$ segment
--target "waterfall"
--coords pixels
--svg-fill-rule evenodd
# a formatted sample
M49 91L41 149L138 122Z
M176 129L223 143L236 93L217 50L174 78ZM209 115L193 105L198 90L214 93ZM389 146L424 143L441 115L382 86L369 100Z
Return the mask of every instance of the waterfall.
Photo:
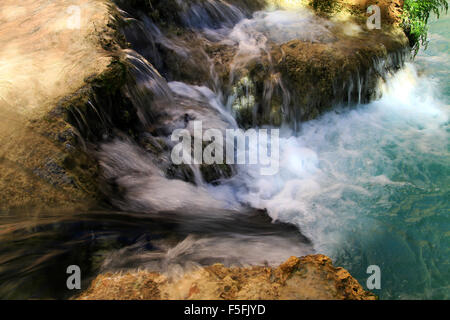
M379 265L383 271L383 298L415 297L425 290L431 296L445 296L445 288L438 289L439 273L446 274L441 247L446 248L446 200L448 196L448 109L433 80L420 74L409 58L409 52L391 29L383 33L371 33L355 20L319 16L308 7L280 8L263 8L258 1L192 0L142 1L134 7L127 1L117 0L121 31L129 48L122 49L104 83L93 83L87 102L69 108L68 120L76 129L86 151L99 161L101 190L109 207L122 212L90 217L78 216L92 233L74 241L91 254L90 238L101 253L102 261L95 271L104 272L140 267L158 271L179 273L192 267L220 262L229 265L276 265L293 255L299 256L315 253L327 254L362 281L366 279L367 264ZM225 164L174 164L170 154L177 144L171 134L177 130L185 130L193 137L196 122L201 122L203 132L213 128L224 134L229 129L280 129L280 155L276 162L279 171L271 176L261 175L261 165ZM78 234L79 227L71 219L56 219L38 225L45 230L60 225ZM249 145L247 152L259 150L262 145ZM111 237L114 250L103 250L108 242ZM420 273L408 268L407 264L418 265ZM46 233L33 234L37 239Z
M298 121L304 117L304 110L319 103L314 96L300 97L298 91L275 65L273 46L283 44L295 39L308 43L327 44L339 41L337 30L350 29L354 33L362 32L359 27L318 17L310 9L259 11L250 16L245 10L221 0L207 0L189 6L177 0L178 22L184 33L180 35L171 34L149 16L139 11L120 11L125 22L123 32L133 48L123 51L130 66L126 83L120 91L127 103L128 118L135 119L124 128L110 120L107 139L101 139L98 155L107 185L105 189L114 204L123 210L142 211L157 211L170 204L170 199L177 198L172 209L179 209L185 206L194 207L193 197L197 194L198 206L238 210L245 203L231 196L226 199L219 193L214 191L213 185L230 184L227 180L234 176L240 179L242 169L230 165L220 166L189 165L175 166L171 163L170 152L174 145L170 135L175 129L188 129L193 135L193 121L202 121L204 131L212 128L222 130L241 126L248 127L269 124L281 126L288 132L293 129L298 134L302 129ZM365 70L359 70L332 84L335 108L368 102L368 91L373 90L373 83L388 76L390 71L405 64L406 52L401 50L387 54L386 60L372 56ZM220 66L205 52L217 46L224 49L229 65L227 80L220 75ZM263 67L262 76L255 77L255 65ZM97 116L105 106L94 107L95 101L92 105ZM190 73L187 80L183 78L185 67ZM100 118L108 118L110 106ZM199 43L207 44L205 48L196 48ZM86 131L89 125L83 125L80 131ZM202 65L190 65L197 62L198 56ZM167 62L171 57L175 63L171 65ZM120 190L122 194L117 194L112 190ZM207 202L209 196L214 205ZM196 74L202 75L194 81Z
M177 173L168 181L163 167L156 173L152 163L167 162L167 156L148 159L136 144L124 141L103 145L101 157L125 196L118 203L123 210L147 211L160 210L167 206L187 212L223 210L243 211L246 206L266 210L274 221L292 223L311 241L311 246L291 247L292 242L262 236L251 240L239 233L222 238L188 238L160 256L139 257L141 263L155 265L156 261L172 261L212 259L224 261L256 262L258 258L240 252L228 253L226 247L240 248L259 254L261 248L273 263L291 250L295 251L326 253L353 271L358 278L364 279L364 269L355 260L381 265L394 275L385 280L390 289L385 291L384 297L398 297L399 293L412 291L394 280L399 271L380 258L393 250L402 255L404 269L417 258L405 248L410 245L413 251L421 250L408 242L405 232L416 241L426 241L431 235L413 222L419 218L413 213L403 212L401 194L411 195L406 206L417 205L420 198L445 195L445 178L436 180L437 172L448 170L448 154L441 146L448 146L448 108L436 97L435 88L431 81L418 75L414 65L409 63L407 49L400 48L381 56L368 56L357 66L344 72L331 83L332 99L327 106L322 105L324 97L314 93L314 84L304 83L306 90L299 92L285 71L276 66L287 57L288 52L273 50L285 42L294 48L299 45L295 39L322 47L342 42L341 34L357 34L363 32L358 26L317 17L306 9L259 11L251 16L222 1L207 1L204 7L199 3L181 12L181 23L189 36L169 37L147 18L141 18L153 44L146 58L160 67L170 89L173 103L162 108L167 113L161 128L185 127L192 131L189 122L200 119L210 128L278 126L282 129L280 172L271 177L260 176L258 166L235 166L231 175L224 176L219 172L214 185L206 182L199 167L194 165L187 169L189 173ZM185 77L171 65L158 62L168 52L172 52L180 68L185 68L199 77ZM411 282L422 283L430 272L426 263L421 261L423 273L405 272L403 276ZM406 226L388 227L399 219L393 212L400 212L407 217ZM128 252L120 252L108 261L113 265L118 258L127 256ZM118 171L111 154L116 154L118 163L127 164ZM379 236L389 239L385 245L379 245ZM142 45L147 40L138 37L133 43ZM206 49L196 50L199 43L206 43ZM185 59L194 61L195 66L187 64ZM170 145L166 131L163 140ZM405 227L416 230L413 236ZM436 283L428 283L425 287L435 287Z
M13 41L6 48L2 95L5 116L4 141L16 159L24 158L27 165L10 172L8 162L2 183L23 188L23 194L7 191L7 197L19 202L30 193L37 199L61 188L95 194L95 207L83 212L73 212L68 208L43 210L13 209L0 216L0 298L67 298L65 267L78 263L87 282L98 273L143 268L172 275L219 262L229 266L265 265L276 266L290 257L317 253L329 255L336 265L346 268L364 286L369 265L382 271L382 289L373 291L383 299L428 298L449 299L449 256L449 126L448 17L430 33L431 46L412 61L404 32L397 26L383 22L381 30L368 30L363 12L347 7L315 10L304 1L226 0L115 0L107 6L101 1L87 0L80 32L63 32L62 4L30 2L20 10L10 5L2 16L8 31L21 24L21 35L3 31L4 38ZM196 150L207 150L212 144L214 156L224 156L225 163L190 162L178 164L174 159L174 149L197 159ZM41 183L28 190L21 174L45 181L43 192L37 192ZM49 113L50 102L45 102L49 91L64 97ZM275 171L265 175L261 149ZM97 18L111 22L106 28L97 30ZM222 139L230 132L242 133L243 138ZM242 154L249 157L249 164L236 161ZM63 77L68 69L77 69L70 79ZM27 6L41 17L30 19ZM266 133L255 139L248 132ZM25 122L29 110L37 113ZM104 34L100 44L96 43L98 33ZM78 201L68 190L71 203ZM47 202L58 201L59 194Z

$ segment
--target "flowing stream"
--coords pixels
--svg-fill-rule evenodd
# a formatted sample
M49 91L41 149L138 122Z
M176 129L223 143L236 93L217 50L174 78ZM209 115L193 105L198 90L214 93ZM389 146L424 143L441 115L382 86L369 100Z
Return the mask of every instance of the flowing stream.
M448 299L450 295L449 181L450 173L449 131L450 74L448 15L431 24L431 46L396 73L386 75L386 80L380 87L381 99L349 108L341 105L314 120L292 126L284 125L281 131L279 173L273 176L261 176L258 166L237 166L232 177L212 184L205 181L198 166L191 166L194 184L179 176L169 180L165 174L165 156L156 159L131 139L121 136L101 143L96 153L107 181L113 181L121 196L111 195L111 202L118 212L99 208L87 213L70 213L63 211L1 214L0 219L0 298L65 298L71 295L65 288L65 267L77 263L85 272L83 287L99 272L132 268L146 268L168 272L181 272L187 268L219 262L231 265L265 264L275 265L290 256L317 253L329 255L337 266L344 267L365 286L368 266L378 265L382 273L381 290L372 290L383 299ZM140 121L145 125L149 122L143 90L151 90L157 98L153 103L167 111L163 122L168 133L185 124L182 119L186 113L205 122L210 128L236 128L235 107L252 101L248 95L243 99L221 90L215 72L211 67L211 81L202 85L191 85L178 81L167 82L148 62L158 69L162 59L155 48L160 45L182 55L189 55L188 47L168 39L148 18L136 19L126 12L121 13L138 26L124 31L128 39L142 46L127 53L135 68L137 85L127 89L140 111ZM237 45L232 71L237 71L250 60L265 54L267 42L283 43L292 39L326 42L333 38L328 23L312 17L306 12L258 12L252 17L221 1L209 1L211 7L192 7L183 14L184 24L209 41ZM278 80L285 104L292 97ZM361 85L352 85L350 90L357 90ZM347 25L348 32L359 32Z

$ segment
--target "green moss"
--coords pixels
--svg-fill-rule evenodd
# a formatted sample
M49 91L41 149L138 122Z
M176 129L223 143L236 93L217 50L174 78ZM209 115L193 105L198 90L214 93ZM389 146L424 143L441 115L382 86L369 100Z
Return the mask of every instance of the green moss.
M103 73L92 77L85 80L86 85L76 93L61 100L57 107L52 113L50 118L57 123L63 121L76 129L80 136L73 135L69 140L64 141L64 156L59 164L65 169L77 188L81 190L92 199L102 199L98 188L99 168L96 159L91 155L85 152L83 146L85 142L101 140L103 135L118 127L125 128L137 118L131 104L122 94L122 88L129 79L127 63L119 58L115 58ZM62 125L56 126L57 135L61 135Z
M97 88L106 94L110 94L111 95L115 93L125 84L127 80L128 71L127 63L119 58L115 58L108 67L106 71L95 77L91 80L87 78L87 83L92 85L95 88Z
M340 10L341 6L338 4L336 0L309 0L309 5L315 10L317 14L326 16L334 13Z

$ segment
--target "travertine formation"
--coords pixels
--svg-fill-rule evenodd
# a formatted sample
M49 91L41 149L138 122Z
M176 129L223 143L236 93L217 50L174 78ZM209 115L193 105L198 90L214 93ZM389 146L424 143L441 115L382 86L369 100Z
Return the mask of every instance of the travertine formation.
M144 271L100 275L92 283L89 289L77 298L83 300L102 300L106 299L129 300L228 300L368 300L375 300L376 296L364 290L360 284L345 269L334 267L330 258L323 255L313 255L299 258L293 256L277 268L258 266L243 268L228 268L219 264L187 272L183 276L175 278L152 272Z
M0 195L0 210L31 206L36 207L75 206L88 199L96 192L86 180L92 179L91 172L95 166L85 160L85 156L76 149L74 143L76 136L74 129L65 120L65 110L56 108L60 100L72 95L77 91L86 86L87 80L106 71L112 59L108 49L101 46L111 40L114 32L110 27L112 19L108 1L85 0L67 1L25 0L21 2L5 0L0 3L0 41L3 45L0 49ZM80 170L80 162L85 168Z

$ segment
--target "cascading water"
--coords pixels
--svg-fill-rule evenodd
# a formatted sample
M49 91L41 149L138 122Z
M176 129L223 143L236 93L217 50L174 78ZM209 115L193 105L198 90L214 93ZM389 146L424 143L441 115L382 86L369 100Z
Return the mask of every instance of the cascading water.
M430 78L419 76L413 64L407 64L401 71L388 77L381 89L383 96L381 100L360 106L353 110L339 109L302 125L298 133L286 129L281 142L280 173L272 177L259 176L257 168L241 167L234 178L207 190L213 198L226 193L228 204L233 197L237 204L247 204L254 208L266 209L271 217L277 220L293 223L312 241L315 251L327 254L336 259L337 263L347 268L363 283L367 277L366 268L370 265L379 265L383 271L382 290L378 291L382 298L448 298L448 271L446 266L448 239L445 235L448 225L448 175L449 171L448 136L448 107L437 94L438 89ZM209 25L202 26L205 36L217 41L234 43L238 49L232 64L232 72L238 72L251 60L267 53L267 41L284 42L301 37L308 41L333 41L333 34L328 31L329 23L316 20L305 12L276 12L258 12L252 18L243 20L230 30L228 26L212 30ZM356 88L359 92L357 102L361 99L365 78L359 78L349 84L349 93ZM195 97L189 88L173 83L171 89ZM381 74L386 61L375 62L375 69ZM252 104L247 85L245 103ZM306 21L317 28L304 28ZM428 61L423 53L418 59ZM220 101L220 91L215 101ZM350 32L359 32L349 27ZM393 57L397 61L403 57ZM366 77L374 77L373 72Z
M448 105L435 98L435 89L429 79L418 77L414 65L409 65L389 80L384 89L385 95L381 100L351 111L330 112L319 119L304 124L298 136L285 137L281 142L281 173L272 177L259 176L257 171L252 171L237 184L237 199L257 208L266 208L273 219L297 224L306 236L311 239L317 252L322 252L336 259L339 264L345 266L362 282L367 278L366 269L369 265L379 265L383 271L381 298L445 298L448 292L445 280L448 275L446 251L448 247L448 237L444 235L448 229L448 175L449 171L448 136Z
M349 36L362 32L357 25L318 18L306 9L256 12L253 16L222 0L207 0L188 7L179 0L179 23L190 32L188 38L170 37L142 12L120 12L126 23L123 33L134 49L125 51L133 80L121 89L136 111L137 123L133 137L125 132L106 132L95 143L95 152L102 170L106 193L113 206L129 214L94 214L63 218L57 214L47 221L42 221L30 230L11 218L10 226L25 244L15 252L0 249L0 257L10 265L4 273L11 272L34 247L33 238L43 239L42 261L18 273L24 280L49 270L48 264L56 255L63 265L71 256L67 247L87 253L85 265L92 273L121 269L143 267L159 270L218 262L230 264L278 264L290 256L317 252L331 256L339 266L346 267L363 285L368 276L366 270L369 265L379 265L382 271L382 289L374 292L384 298L449 298L448 247L448 206L450 162L448 143L449 91L439 92L440 85L448 83L448 73L433 69L439 81L418 73L416 64L408 63L395 74L389 72L405 63L405 52L394 52L384 60L374 59L367 68L334 85L335 109L309 122L300 123L298 96L279 72L273 69L271 46L297 39L307 42L325 44L336 41L336 32ZM256 126L258 117L267 118L281 126L279 173L273 176L261 176L258 166L238 166L213 169L213 178L209 180L202 165L175 167L171 164L170 151L174 144L169 135L176 129L185 128L192 132L194 120L203 122L204 127L222 130L239 127L243 109L249 109L251 119L243 125ZM198 41L225 48L230 66L228 77L219 77L220 71L204 50L195 48ZM255 63L266 64L270 77L264 80L260 102L249 70ZM385 77L379 90L383 98L366 105L370 82ZM184 70L177 70L162 58L171 54L179 67L207 74L183 81ZM431 55L420 53L417 64L428 68L436 63L434 53L443 54L438 48L432 48ZM51 251L52 243L44 237L49 235L62 241L63 254ZM271 109L275 96L279 96L281 119L275 120ZM29 294L26 285L13 283L14 276L3 276L9 292L20 285ZM192 68L187 62L197 54L205 64ZM81 116L75 116L79 129L89 130L89 125ZM12 244L13 240L5 230L2 240ZM438 38L445 42L448 56L448 33ZM93 100L92 107L101 119L101 112ZM77 235L72 238L64 235L67 230Z
M197 186L178 181L150 183L151 179L139 174L140 178L120 184L129 194L121 209L140 211L159 210L172 204L178 209L194 206L201 208L231 209L238 210L243 205L266 210L273 219L295 224L312 242L314 251L328 254L350 270L363 283L367 277L366 268L370 265L379 265L383 271L383 289L379 293L382 298L448 298L446 259L445 254L449 238L444 236L448 226L445 200L448 196L448 108L436 95L436 88L431 80L418 75L414 65L408 63L400 72L388 76L381 89L383 96L380 100L351 110L339 107L316 120L302 124L297 133L285 128L281 142L280 171L276 176L260 176L258 168L245 166L239 167L236 175L217 186L206 185L196 176ZM286 11L260 12L230 28L231 19L240 15L235 14L222 25L199 24L197 17L202 10L194 8L184 16L185 25L197 29L200 37L237 46L230 71L237 74L252 60L269 55L267 42L284 42L294 39L323 42L334 41L330 23L315 18L305 11L292 12ZM255 104L250 85L244 78L244 95L238 99L235 91L227 98L221 91L214 93L208 88L189 85L181 82L170 82L169 86L175 95L187 99L184 104L178 100L178 106L200 106L193 109L183 107L181 114L198 110L192 119L203 120L213 128L235 127L236 123L227 112L234 114L234 108ZM365 78L351 79L348 85L348 102L354 89L358 92L356 102L360 102L366 79L375 75L369 71ZM145 159L135 169L127 168L138 156L127 159L119 155L116 162L123 162L125 172L151 172ZM375 61L374 69L381 75L386 65L399 63L404 57L391 57L394 61ZM102 156L110 160L113 152L126 153L117 146L109 145ZM285 99L291 98L285 87ZM359 32L348 25L349 32ZM220 101L227 101L227 107Z

